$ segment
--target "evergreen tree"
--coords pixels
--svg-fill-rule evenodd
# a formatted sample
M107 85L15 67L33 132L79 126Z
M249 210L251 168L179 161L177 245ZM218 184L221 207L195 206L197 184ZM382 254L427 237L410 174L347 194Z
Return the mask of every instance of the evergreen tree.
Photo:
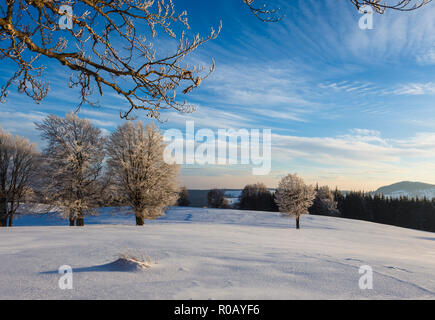
M272 211L274 206L274 200L272 195L265 185L261 183L254 184L245 186L239 198L239 208L243 210Z
M190 205L189 196L188 191L186 187L183 187L179 193L179 197L177 201L177 205L182 207L186 207Z
M339 215L337 208L337 202L334 198L334 194L329 189L327 186L320 187L320 189L317 184L316 189L316 196L314 200L313 204L310 208L310 214L316 215L335 216Z

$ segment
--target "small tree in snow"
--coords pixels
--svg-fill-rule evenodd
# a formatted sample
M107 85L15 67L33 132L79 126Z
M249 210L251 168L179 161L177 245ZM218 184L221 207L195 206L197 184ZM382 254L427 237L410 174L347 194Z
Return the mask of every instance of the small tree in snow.
M223 190L217 189L213 189L209 191L207 195L208 205L211 208L220 208L225 209L230 208L229 204L227 199L225 199L224 192Z
M285 215L293 215L296 219L296 229L300 228L299 224L300 216L308 213L308 209L312 206L315 196L315 192L313 187L305 184L302 178L299 177L295 174L290 174L282 178L276 191L276 201L281 213Z
M136 225L144 225L144 219L152 219L162 215L167 207L176 203L178 196L179 188L177 182L177 177L179 170L179 165L166 163L163 156L166 145L157 127L153 125L143 126L142 122L128 122L118 128L110 137L107 145L109 172L114 182L118 198L131 206L136 216Z
M38 154L34 145L29 143L27 139L17 136L12 136L8 133L0 129L0 227L12 226L14 215L21 204L32 192L30 185L35 171Z
M104 141L100 129L93 126L89 120L80 118L74 114L68 114L65 119L51 114L41 123L36 124L37 129L41 131L41 135L48 143L43 153L47 167L44 177L46 181L45 190L48 201L60 209L64 216L68 218L71 226L84 226L84 216L93 212L101 195L104 184L102 180L104 154Z
M188 191L186 187L183 187L179 193L179 197L177 201L177 205L179 206L186 207L190 205L189 196L189 195Z

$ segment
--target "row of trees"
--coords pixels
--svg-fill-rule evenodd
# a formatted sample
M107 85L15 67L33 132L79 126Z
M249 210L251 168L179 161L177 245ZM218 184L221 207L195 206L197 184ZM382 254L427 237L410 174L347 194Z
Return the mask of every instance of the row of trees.
M167 164L163 158L164 142L158 128L153 125L145 126L140 122L127 122L118 128L108 137L103 136L100 129L93 126L89 120L80 118L74 114L69 114L64 118L51 115L35 126L47 144L41 155L36 151L36 147L23 138L13 136L0 130L0 226L12 226L14 214L22 202L33 203L41 202L53 207L69 220L71 226L84 226L84 216L93 214L98 206L107 203L116 203L131 206L135 214L137 225L143 225L145 220L161 215L166 207L175 203L178 197L177 176L180 168L175 164Z
M247 185L242 192L239 203L239 208L246 210L279 211L284 214L296 216L296 227L299 228L299 217L303 214L308 214L339 217L362 220L428 231L435 232L435 199L402 197L394 199L382 195L360 192L350 192L345 195L338 190L332 191L326 186L313 188L304 184L302 179L294 175L288 175L282 179L277 190L274 194L262 184Z
M402 197L398 198L387 198L382 195L360 192L350 192L345 195L338 190L332 191L327 186L313 187L305 185L302 179L294 175L288 175L282 179L275 193L271 192L264 184L260 183L245 186L239 198L238 209L246 210L277 211L287 215L294 215L296 219L296 227L299 228L299 217L303 214L308 214L339 217L362 220L428 231L435 232L435 199Z
M374 195L361 192L351 192L345 195L338 191L334 191L334 195L340 214L344 218L357 219L409 228L417 229L427 231L435 232L435 199L430 200L426 198L419 199L415 198L402 197L394 199L389 197L387 198L382 195Z
M94 214L97 207L110 203L130 206L135 213L137 225L143 225L145 219L151 219L162 215L165 208L177 202L185 206L189 204L187 189L179 190L176 179L179 169L178 165L166 163L163 158L165 144L159 130L153 125L144 127L141 122L127 122L118 128L108 137L104 137L99 129L92 125L89 120L80 118L74 114L69 114L64 118L51 114L41 122L36 124L36 128L41 132L41 136L47 143L41 155L36 150L35 145L30 144L26 139L12 136L1 130L0 134L0 226L12 226L14 215L22 202L31 203L43 203L56 208L64 217L69 219L70 226L84 226L84 216ZM296 216L297 228L299 228L299 215L307 213L316 195L314 188L305 184L301 178L295 175L288 175L282 179L274 196L263 184L249 185L243 190L240 203L242 209L273 210L279 209L283 214ZM219 208L230 208L222 190L214 189L208 193L208 207Z

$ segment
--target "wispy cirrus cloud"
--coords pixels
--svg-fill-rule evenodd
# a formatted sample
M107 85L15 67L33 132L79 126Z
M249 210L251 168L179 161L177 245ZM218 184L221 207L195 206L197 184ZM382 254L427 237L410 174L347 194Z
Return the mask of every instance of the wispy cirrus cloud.
M379 90L379 88L375 86L371 82L367 82L363 83L359 81L351 81L343 80L345 81L337 82L330 82L320 83L319 86L321 89L332 90L338 92L356 93L357 94L372 92Z
M210 185L218 187L228 187L239 188L250 182L263 181L271 187L275 187L282 176L289 172L296 172L300 174L311 183L326 184L333 188L336 186L342 189L352 189L358 182L358 187L373 191L387 182L397 182L397 179L406 180L433 181L435 177L435 165L432 161L435 157L435 133L423 132L408 138L398 139L384 138L378 130L355 128L344 134L333 136L314 137L274 134L272 138L272 171L270 175L254 177L250 174L251 167L241 166L217 166L205 169L200 167L183 169L183 181L196 188L205 188Z
M432 48L417 56L417 62L421 64L422 65L435 65L435 43L434 43Z
M435 93L435 82L429 82L425 83L411 83L400 86L400 87L393 91L394 94L403 95L434 95Z
M262 181L273 187L282 175L288 172L298 172L310 182L319 182L342 188L371 189L387 183L411 179L435 182L435 156L433 107L435 63L435 3L413 12L399 14L391 10L382 15L374 15L374 30L359 30L358 21L361 16L348 1L326 0L276 1L286 15L279 23L263 24L242 10L233 10L232 1L213 2L213 9L207 2L185 1L186 7L204 9L191 16L192 32L207 33L211 24L218 23L221 16L224 24L221 35L187 58L185 63L210 65L212 56L216 62L215 72L197 88L187 95L178 94L179 101L185 100L199 107L194 114L181 114L172 110L163 111L161 129L172 128L183 129L187 121L194 121L196 129L207 128L273 128L273 173L264 177L252 177L250 168L233 167L184 169L183 174L190 187L241 187L246 183ZM39 135L32 124L51 112L61 116L77 108L78 92L67 88L69 72L50 64L45 74L50 82L51 94L39 105L12 90L7 103L1 106L0 121L2 127L39 142ZM125 122L119 118L119 112L130 107L119 95L104 88L104 95L100 99L101 108L82 106L79 116L88 118L107 135L117 126ZM172 52L165 43L156 42L156 48L162 52ZM137 111L138 120L150 122L143 112Z

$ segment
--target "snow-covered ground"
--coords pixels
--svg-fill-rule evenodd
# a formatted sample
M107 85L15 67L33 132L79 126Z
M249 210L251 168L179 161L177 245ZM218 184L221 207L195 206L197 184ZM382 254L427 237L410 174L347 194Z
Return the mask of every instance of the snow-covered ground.
M172 208L166 216L141 227L134 226L134 217L124 214L110 215L111 209L101 210L100 216L86 218L87 226L81 228L65 226L67 222L54 218L23 216L16 219L17 228L0 228L0 299L379 299L406 298L435 299L435 234L372 223L328 217L308 216L301 218L301 230L294 229L294 219L283 218L277 213L192 208ZM143 271L132 271L112 263L125 248L144 250L153 259L152 267ZM57 271L61 265L70 265L73 269L73 290L61 290L58 285L59 275ZM359 268L362 264L373 267L373 290L359 289Z

